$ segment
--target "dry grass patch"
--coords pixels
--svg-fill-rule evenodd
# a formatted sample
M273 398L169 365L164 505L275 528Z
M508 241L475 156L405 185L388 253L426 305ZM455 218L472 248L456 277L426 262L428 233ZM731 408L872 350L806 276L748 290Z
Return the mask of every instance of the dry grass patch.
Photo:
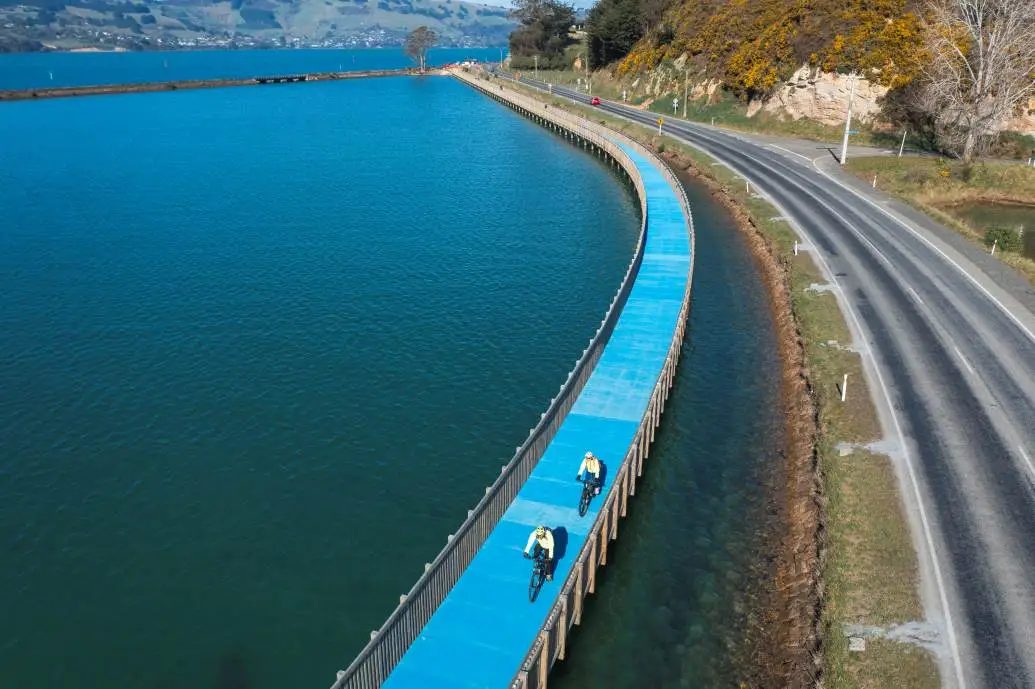
M882 639L869 639L865 653L851 653L846 664L846 675L847 685L861 689L883 689L887 687L894 687L904 689L939 689L940 683L937 668L930 658L930 654L920 648Z
M836 483L837 494L829 497L839 501L838 511L845 516L834 536L843 541L838 549L845 554L843 560L834 566L842 566L847 591L840 614L847 622L884 626L922 619L923 611L916 596L917 566L910 535L898 493L897 481L891 461L885 456L859 450L849 455L832 459L830 473L831 483ZM872 585L882 578L879 586Z

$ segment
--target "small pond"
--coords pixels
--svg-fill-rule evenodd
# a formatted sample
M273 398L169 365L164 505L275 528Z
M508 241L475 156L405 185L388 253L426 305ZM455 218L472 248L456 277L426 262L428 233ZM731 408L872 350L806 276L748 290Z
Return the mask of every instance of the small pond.
M1023 230L1024 256L1035 259L1035 205L988 202L969 202L945 207L945 211L962 220L981 233L996 227L1015 228Z

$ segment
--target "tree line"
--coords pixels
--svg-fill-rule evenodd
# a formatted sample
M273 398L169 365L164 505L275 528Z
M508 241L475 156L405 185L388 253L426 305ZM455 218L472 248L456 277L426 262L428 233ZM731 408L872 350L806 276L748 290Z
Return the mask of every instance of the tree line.
M552 69L567 69L572 67L565 54L566 49L576 41L570 36L570 29L576 23L574 6L558 0L515 0L512 15L520 24L511 34L509 40L511 66L516 69L529 69L536 65L541 68Z

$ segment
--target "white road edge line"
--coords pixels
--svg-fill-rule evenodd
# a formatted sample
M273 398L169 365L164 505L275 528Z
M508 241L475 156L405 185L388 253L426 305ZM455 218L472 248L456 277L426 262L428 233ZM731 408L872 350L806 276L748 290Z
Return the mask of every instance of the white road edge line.
M975 375L975 370L967 359L957 347L953 344L953 348L956 354L959 358L964 364L972 375Z
M800 158L807 162L811 162L811 159L808 157L781 146L774 144L770 143L768 145L774 148L784 151Z
M822 158L816 158L812 162L814 168L821 174L839 187L851 193L868 204L875 208L901 226L934 251L950 264L999 308L1031 341L1035 344L1035 335L996 297L974 277L970 273L927 238L915 229L911 225L863 194L842 183L819 167L816 162Z
M1025 450L1023 446L1018 446L1019 451L1023 459L1032 475L1035 476L1035 466L1032 462L1028 454Z
M947 639L958 689L967 689L951 609L949 605L944 578L939 561L939 552L935 545L926 508L920 490L913 458L910 452L887 385L871 350L867 349L867 353L870 358L872 369L885 401L900 444L922 527L924 540L930 553L933 572L945 622ZM860 337L864 331L860 321L823 255L818 251L813 253L836 290L843 311L850 317ZM787 218L798 234L812 246L817 245L810 234L804 230L782 206L763 191L762 195ZM714 154L680 135L680 140L714 158ZM743 172L727 161L727 167L744 176Z
M925 305L922 299L916 291L912 287L907 285L906 288L914 299L921 305Z

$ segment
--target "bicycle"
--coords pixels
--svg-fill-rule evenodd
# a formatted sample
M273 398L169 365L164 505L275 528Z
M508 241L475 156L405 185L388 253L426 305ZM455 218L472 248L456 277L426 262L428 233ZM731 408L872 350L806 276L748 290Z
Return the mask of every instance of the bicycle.
M578 512L580 516L584 516L588 510L589 505L593 497L596 493L596 485L593 479L589 475L584 479L579 479L583 483L583 487L578 508Z
M544 582L547 576L547 563L544 549L538 547L533 558L533 565L528 594L530 603L534 603L538 596ZM526 558L529 557L526 552Z

